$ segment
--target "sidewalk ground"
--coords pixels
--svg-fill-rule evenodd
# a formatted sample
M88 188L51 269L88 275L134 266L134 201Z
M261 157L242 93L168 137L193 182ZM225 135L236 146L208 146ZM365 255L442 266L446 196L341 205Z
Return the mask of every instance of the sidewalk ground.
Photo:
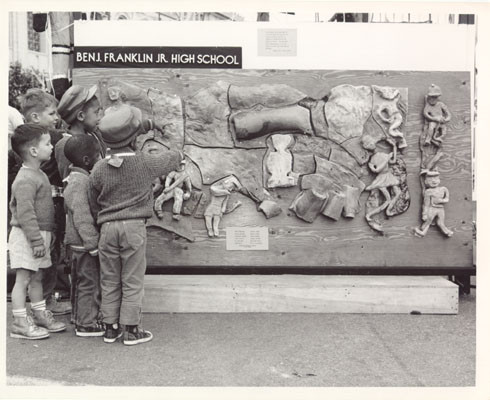
M52 334L49 339L34 341L13 339L8 336L8 329L11 323L10 303L7 314L7 365L8 385L46 385L161 386L299 386L317 387L348 386L473 386L475 382L475 294L473 289L471 294L460 296L459 313L455 315L417 315L244 313L236 314L145 314L143 318L144 327L154 333L154 341L133 347L125 346L121 343L107 344L100 338L76 338L72 324L65 333Z

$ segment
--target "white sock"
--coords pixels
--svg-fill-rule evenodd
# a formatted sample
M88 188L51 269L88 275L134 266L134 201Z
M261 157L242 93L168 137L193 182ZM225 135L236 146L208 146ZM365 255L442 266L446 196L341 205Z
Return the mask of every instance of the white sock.
M42 311L46 310L46 301L44 300L40 301L35 303L31 302L31 309L37 311Z
M20 309L12 310L13 316L15 317L19 317L23 318L27 317L27 312L26 308L24 308Z

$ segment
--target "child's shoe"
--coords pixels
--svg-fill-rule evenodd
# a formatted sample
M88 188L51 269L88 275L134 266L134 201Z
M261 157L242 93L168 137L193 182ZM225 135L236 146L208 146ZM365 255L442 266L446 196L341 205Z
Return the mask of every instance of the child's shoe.
M97 324L93 326L87 326L87 327L79 325L76 325L75 330L76 336L83 337L97 337L104 336L105 332L105 331L104 327L98 324Z
M124 345L135 345L147 342L153 339L153 336L151 332L142 329L137 325L132 326L126 326L124 330L124 334L123 341Z
M104 342L108 343L112 343L114 342L123 335L122 329L120 325L116 323L114 324L105 324Z
M52 314L57 316L61 315L65 315L71 313L72 309L71 305L69 301L60 301L54 296L52 296L46 300L46 308L52 312Z
M55 320L51 311L49 310L33 310L33 319L36 325L47 329L51 333L64 331L66 329L66 325L62 322Z
M28 317L14 317L14 321L12 325L10 335L12 338L27 339L41 339L49 337L49 332L45 329L36 325L31 317L27 316Z

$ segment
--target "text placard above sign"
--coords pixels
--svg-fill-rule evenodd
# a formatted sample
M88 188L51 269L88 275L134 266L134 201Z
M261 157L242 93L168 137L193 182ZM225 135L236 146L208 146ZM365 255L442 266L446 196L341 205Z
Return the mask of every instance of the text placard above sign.
M224 68L228 69L233 68L238 69L242 68L242 47L126 47L122 46L116 47L100 47L92 46L90 47L75 47L74 51L75 55L74 68L115 68L119 67L128 68Z

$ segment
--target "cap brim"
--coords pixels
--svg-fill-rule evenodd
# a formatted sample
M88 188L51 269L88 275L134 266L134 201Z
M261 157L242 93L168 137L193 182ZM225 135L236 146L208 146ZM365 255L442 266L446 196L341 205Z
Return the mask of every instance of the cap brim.
M88 101L94 97L97 91L97 85L94 85L88 89L88 93L86 99L86 101Z

